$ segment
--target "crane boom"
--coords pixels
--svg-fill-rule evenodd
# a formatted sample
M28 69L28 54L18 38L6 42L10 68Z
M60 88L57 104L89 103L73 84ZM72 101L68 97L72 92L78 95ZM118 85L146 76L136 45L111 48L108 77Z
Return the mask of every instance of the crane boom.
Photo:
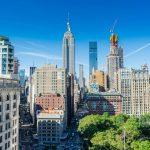
M115 19L115 20L111 29L110 30L111 33L113 33L118 20L119 19Z

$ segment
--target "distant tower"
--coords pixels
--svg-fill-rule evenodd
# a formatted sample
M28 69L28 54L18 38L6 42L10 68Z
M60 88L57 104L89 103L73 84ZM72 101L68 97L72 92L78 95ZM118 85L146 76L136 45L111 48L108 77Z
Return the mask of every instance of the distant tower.
M18 58L15 57L14 60L14 74L18 74L19 70L19 66L20 66Z
M31 66L30 69L30 78L32 76L35 71L36 71L37 67Z
M75 41L73 33L71 32L70 23L69 17L68 16L67 28L67 32L64 33L63 42L62 48L63 54L63 67L66 68L67 72L67 73L71 73L71 74L75 75Z
M97 53L97 42L89 42L89 75L93 73L92 72L93 69L96 70L98 69Z
M79 64L79 84L80 88L83 88L84 86L84 78L83 65L81 64Z
M14 48L11 44L11 42L10 42L8 37L2 36L0 36L0 75L9 75L14 73Z
M118 70L119 68L123 68L123 50L120 46L118 49L118 36L113 33L112 34L110 38L110 53L107 57L107 69L109 80L109 88L112 89L115 87L114 84L114 75Z
M20 85L22 87L26 86L25 85L25 69L20 69L19 72Z

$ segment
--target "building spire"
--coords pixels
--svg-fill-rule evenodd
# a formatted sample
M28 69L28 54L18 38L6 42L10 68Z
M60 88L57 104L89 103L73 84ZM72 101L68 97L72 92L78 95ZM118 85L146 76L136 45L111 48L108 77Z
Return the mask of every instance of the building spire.
M70 33L70 16L68 11L68 20L67 25L67 29Z

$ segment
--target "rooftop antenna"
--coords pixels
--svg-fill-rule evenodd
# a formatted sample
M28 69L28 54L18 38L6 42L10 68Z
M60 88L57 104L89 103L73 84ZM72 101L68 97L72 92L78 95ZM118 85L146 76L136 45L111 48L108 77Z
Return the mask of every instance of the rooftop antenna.
M34 66L34 60L33 62L33 68Z
M115 27L118 21L118 19L115 19L115 20L112 27L111 26L110 33L112 33L113 35Z
M69 32L70 30L70 16L68 11L68 17L67 28Z

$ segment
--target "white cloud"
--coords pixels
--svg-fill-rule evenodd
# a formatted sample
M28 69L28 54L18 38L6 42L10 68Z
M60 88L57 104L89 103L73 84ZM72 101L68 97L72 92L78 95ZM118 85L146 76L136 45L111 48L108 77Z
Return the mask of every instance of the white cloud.
M62 58L57 56L46 54L37 53L33 52L18 52L17 55L27 55L36 57L40 57L44 59L57 60L62 60Z

